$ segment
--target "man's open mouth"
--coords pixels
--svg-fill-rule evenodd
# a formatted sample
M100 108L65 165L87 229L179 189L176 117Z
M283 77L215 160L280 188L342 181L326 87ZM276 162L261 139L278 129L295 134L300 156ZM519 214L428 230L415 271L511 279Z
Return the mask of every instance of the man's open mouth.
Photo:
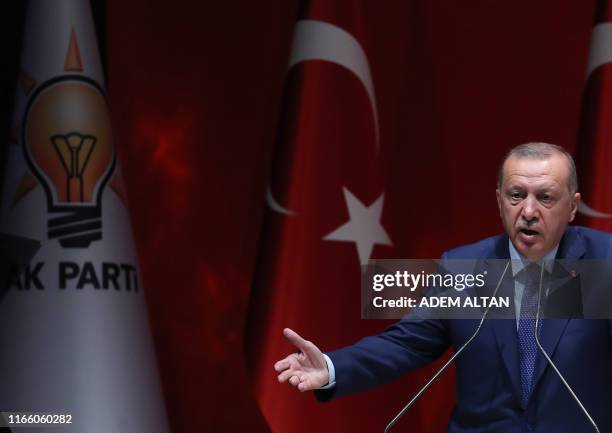
M525 228L521 228L523 229L520 229L520 232L528 236L535 236L539 234L537 231Z

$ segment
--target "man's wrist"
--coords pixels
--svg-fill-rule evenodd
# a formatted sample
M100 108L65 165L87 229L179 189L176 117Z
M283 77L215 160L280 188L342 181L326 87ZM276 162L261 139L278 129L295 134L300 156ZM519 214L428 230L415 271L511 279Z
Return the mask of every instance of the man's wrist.
M335 369L333 363L327 354L323 354L323 356L325 360L328 373L328 383L319 388L320 389L327 389L331 388L335 386Z

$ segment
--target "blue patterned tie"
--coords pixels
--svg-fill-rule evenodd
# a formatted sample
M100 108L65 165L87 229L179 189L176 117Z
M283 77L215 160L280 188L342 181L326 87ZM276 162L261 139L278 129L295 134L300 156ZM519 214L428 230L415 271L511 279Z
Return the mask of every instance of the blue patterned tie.
M532 263L523 270L526 281L522 297L518 331L521 385L522 391L521 395L523 407L526 407L528 401L532 391L534 370L537 353L537 348L535 338L535 324L541 268L537 265ZM541 330L541 318L538 325L539 332Z

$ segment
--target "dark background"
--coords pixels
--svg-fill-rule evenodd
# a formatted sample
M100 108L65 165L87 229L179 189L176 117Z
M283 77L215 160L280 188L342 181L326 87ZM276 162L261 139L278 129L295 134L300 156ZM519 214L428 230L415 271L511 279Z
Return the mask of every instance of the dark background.
M92 4L106 73L110 109L129 202L170 421L174 432L268 430L248 389L248 377L243 365L243 332L267 178L276 132L287 60L299 4L295 0L252 2L241 0L229 1L93 0ZM392 224L403 227L399 242L412 257L438 257L443 250L502 231L493 197L497 163L509 147L528 140L550 141L574 151L594 12L594 1L435 2L397 1L363 2L370 29L367 48L378 99L383 157L396 190L389 193L406 196L402 206L396 206ZM26 2L2 2L0 17L2 65L0 78L2 143L7 143ZM392 412L401 402L391 402L388 411Z

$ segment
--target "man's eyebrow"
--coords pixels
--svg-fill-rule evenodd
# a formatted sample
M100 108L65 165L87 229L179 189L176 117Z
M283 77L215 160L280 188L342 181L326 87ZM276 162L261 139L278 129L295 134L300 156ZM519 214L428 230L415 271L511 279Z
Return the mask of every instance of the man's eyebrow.
M562 185L560 185L557 183L548 183L544 185L543 185L538 189L542 191L545 190L554 190L562 188Z
M524 189L523 185L515 183L510 183L510 181L507 185L507 188L512 189Z

